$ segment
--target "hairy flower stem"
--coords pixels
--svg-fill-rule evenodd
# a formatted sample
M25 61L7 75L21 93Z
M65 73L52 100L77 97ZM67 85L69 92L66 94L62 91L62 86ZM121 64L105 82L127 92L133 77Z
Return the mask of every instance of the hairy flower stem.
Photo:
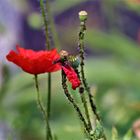
M48 73L48 92L47 96L48 94L47 99L47 106L46 104L47 112L47 117L49 122L50 117L51 107L51 73ZM49 134L49 127L51 126L48 126L47 130L47 134ZM47 139L49 139L49 135L47 135Z
M88 87L87 86L86 81L85 75L84 72L84 35L86 28L85 23L83 20L80 25L79 40L78 46L79 48L79 52L81 60L80 67L81 65L81 75L82 81L84 85L84 87ZM88 95L90 103L90 105L93 107L91 107L94 112L94 114L97 114L95 110L96 110L95 106L96 107L93 103L91 96L91 93L90 95L88 91ZM91 130L92 128L92 127L89 116L89 112L87 111L86 111L86 115L90 126L91 126ZM84 103L85 109L86 110L88 109L86 109L87 107L87 103ZM83 99L83 102L85 100L86 102L86 99ZM87 88L86 88L86 92L87 90ZM84 96L83 98L85 98Z
M84 89L85 88L81 87L79 89L81 99L85 112L86 117L88 122L88 127L89 125L90 130L92 130L92 124L91 124L89 112L87 103L84 91ZM77 68L76 70L75 68L75 71L77 74L80 80L80 73Z
M40 6L43 19L45 28L45 32L46 42L46 47L49 51L50 47L50 43L49 34L48 21L47 21L45 9L43 0L40 0ZM47 116L48 114L47 118L49 122L51 107L51 73L48 73L48 87L47 102L47 106L46 104L47 111ZM49 134L48 136L49 132L49 125L47 129L47 134L46 134L48 138L46 139L49 139Z
M96 105L93 100L93 97L91 93L90 88L88 85L85 75L84 70L84 38L86 29L86 25L85 22L86 24L86 19L81 21L80 19L81 22L80 23L79 39L78 48L79 48L79 52L81 60L80 64L81 70L81 74L82 82L86 91L87 91L88 95L91 108L93 112L96 117L96 118L101 124L101 119L98 113L97 114L97 109ZM106 140L106 137L104 133L103 136L104 140Z
M48 73L48 95L47 108L48 116L48 120L50 118L51 104L51 73Z
M85 99L85 94L83 92L81 95L80 93L82 103L83 103L84 108L86 117L87 119L89 128L92 130L92 126L91 123L88 109L87 104L86 97Z
M68 90L66 82L66 76L63 70L62 71L62 86L65 94L70 103L72 104L76 112L77 112L80 119L84 126L84 128L85 130L88 135L89 136L90 136L90 128L88 126L88 124L87 124L85 119L79 107L72 96L71 95ZM89 137L90 139L91 140L93 139L90 137Z
M46 16L47 18L46 14L43 0L40 0L40 4L41 12L44 24L45 30L46 43L46 47L49 51L50 47L50 43L49 34L48 22Z
M79 45L78 43L80 57L81 59L81 64L80 62L81 70L81 75L82 81L86 91L87 91L89 99L89 100L92 110L94 113L97 119L100 121L100 118L97 112L97 109L95 104L92 98L92 95L90 91L90 87L89 87L87 82L86 81L84 70L84 35L86 30L85 21L82 21L80 25L79 40Z
M52 12L51 13L50 2L49 0L46 0L46 10L49 23L51 32L54 45L56 47L59 49L60 49L60 43L58 37L58 36L55 25Z
M44 119L46 123L46 126L48 130L47 130L48 131L47 134L49 135L49 137L46 135L46 140L52 140L52 134L51 134L51 129L50 129L49 121L48 121L48 116L44 106L43 106L42 101L40 96L40 93L39 93L39 84L38 84L38 78L37 75L35 75L35 86L36 86L36 90L37 90L37 103L43 115ZM49 133L48 133L49 132Z

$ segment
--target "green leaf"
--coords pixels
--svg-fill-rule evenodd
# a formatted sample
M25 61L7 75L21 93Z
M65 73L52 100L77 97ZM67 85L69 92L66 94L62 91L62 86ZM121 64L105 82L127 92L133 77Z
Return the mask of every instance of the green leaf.
M131 140L132 138L132 130L130 128L125 135L123 139L124 140Z
M112 129L112 140L118 140L118 132L116 128L114 126Z

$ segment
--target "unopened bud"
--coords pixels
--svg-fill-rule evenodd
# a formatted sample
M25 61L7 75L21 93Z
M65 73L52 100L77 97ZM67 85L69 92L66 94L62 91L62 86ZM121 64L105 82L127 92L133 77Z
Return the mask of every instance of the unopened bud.
M64 50L61 50L59 54L60 54L61 57L65 57L68 56L68 52Z
M80 62L80 61L77 56L73 55L69 55L68 58L68 60L73 68L77 68L79 66Z
M88 13L85 11L80 11L79 13L79 17L80 21L84 21L88 19L87 18Z

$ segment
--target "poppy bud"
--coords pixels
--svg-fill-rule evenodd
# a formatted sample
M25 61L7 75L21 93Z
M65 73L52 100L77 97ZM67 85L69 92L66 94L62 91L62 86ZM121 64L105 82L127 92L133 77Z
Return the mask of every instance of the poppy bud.
M73 68L77 68L79 66L80 62L77 56L71 55L69 55L68 58L68 60Z
M84 21L88 19L87 18L88 13L85 11L80 11L79 13L79 17L80 21Z
M68 56L68 52L64 50L61 50L59 54L60 54L60 57L67 57Z

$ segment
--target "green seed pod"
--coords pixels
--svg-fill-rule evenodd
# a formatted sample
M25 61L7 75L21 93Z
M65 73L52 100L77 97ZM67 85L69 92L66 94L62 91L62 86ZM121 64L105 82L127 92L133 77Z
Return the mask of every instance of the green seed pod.
M70 64L73 68L77 68L79 66L80 62L77 56L71 55L69 55L68 58L68 60Z

